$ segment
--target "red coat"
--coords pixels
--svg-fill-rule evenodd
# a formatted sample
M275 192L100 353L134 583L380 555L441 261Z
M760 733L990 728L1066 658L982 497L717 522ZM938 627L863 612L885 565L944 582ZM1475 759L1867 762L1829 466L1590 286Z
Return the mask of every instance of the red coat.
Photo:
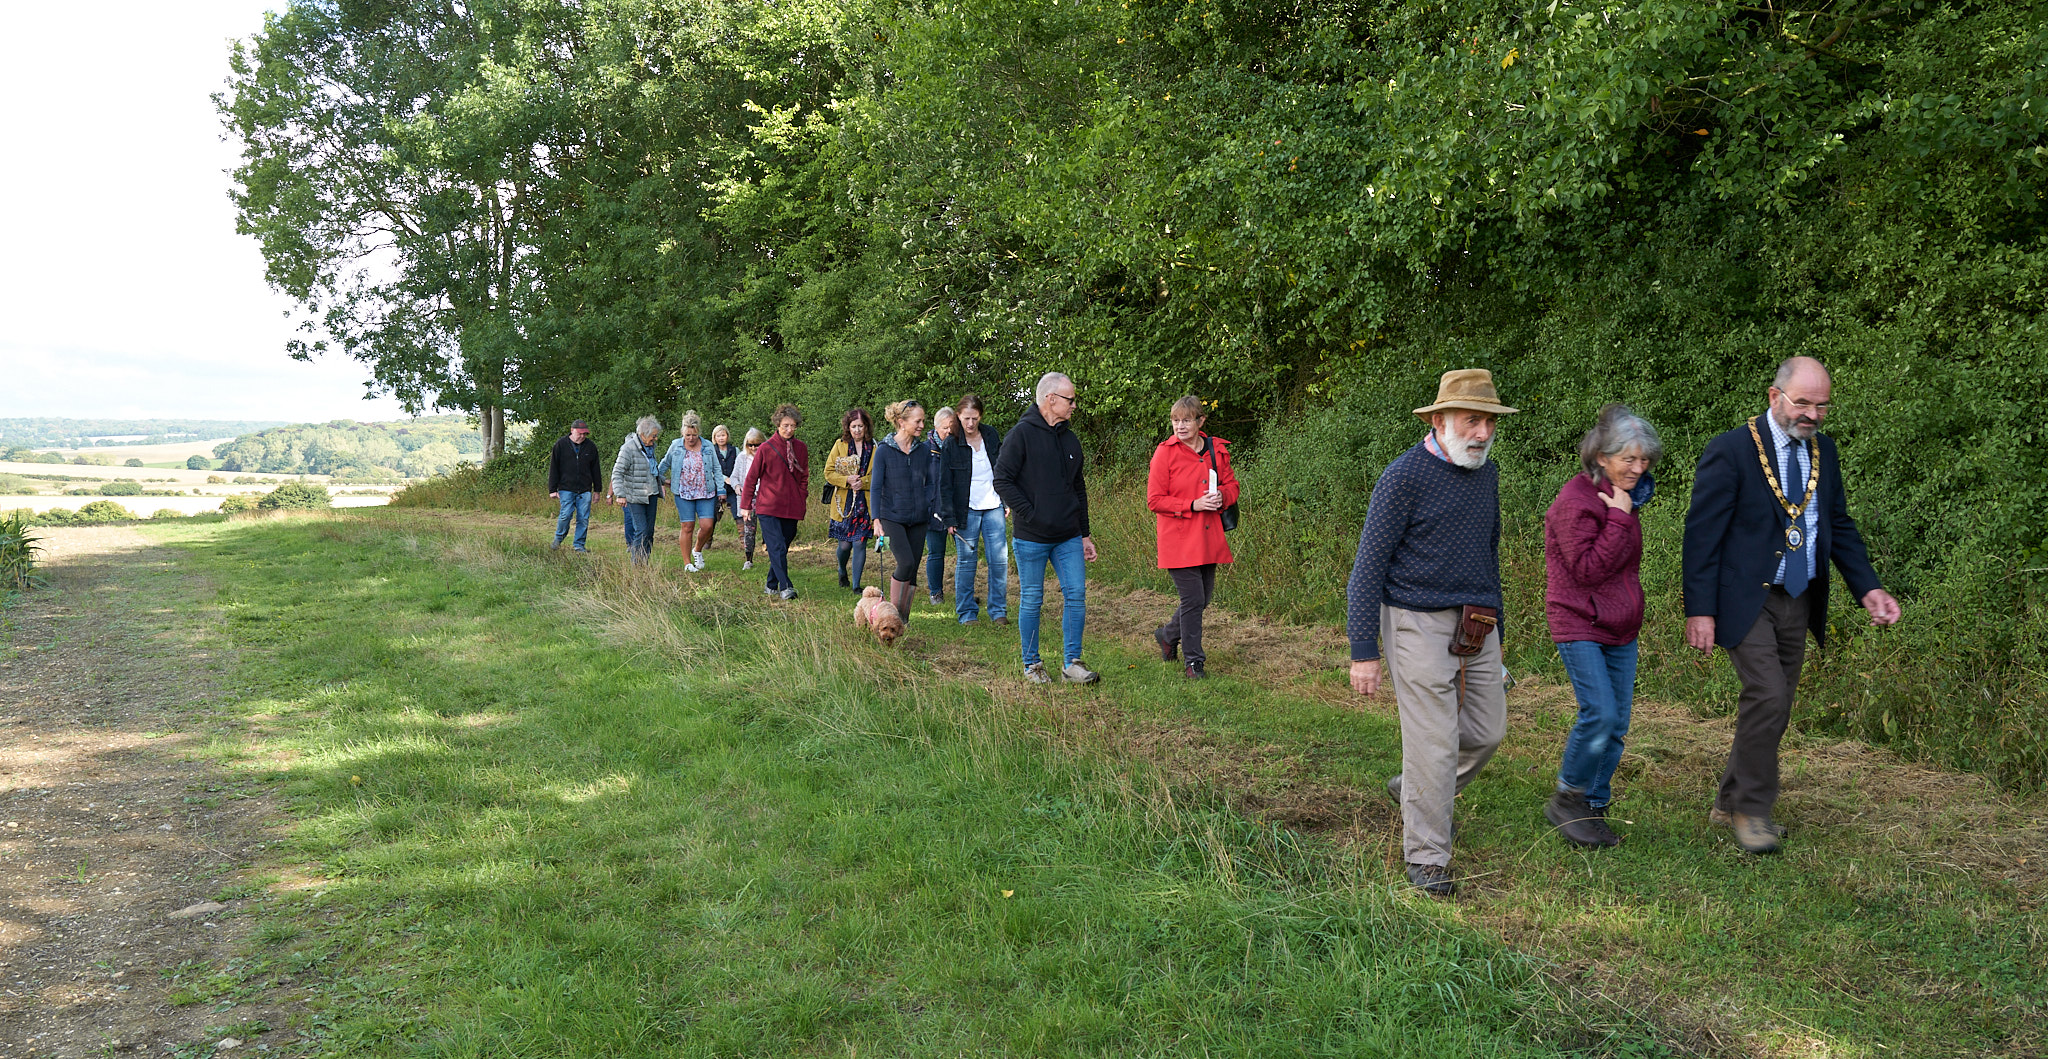
M1643 547L1638 515L1608 507L1599 497L1614 486L1594 483L1580 473L1569 479L1545 515L1546 615L1555 642L1588 641L1616 647L1636 640L1644 617L1644 594L1638 574Z
M1222 527L1220 512L1195 512L1190 505L1208 490L1209 454L1196 454L1171 436L1155 449L1148 476L1148 506L1156 515L1158 568L1171 569L1232 562L1233 556ZM1238 501L1239 486L1231 466L1227 440L1207 438L1215 453L1219 490L1226 506Z
M801 520L807 512L809 488L808 450L804 442L792 438L785 442L779 434L770 436L755 454L740 492L740 507L756 514ZM790 470L788 454L793 449L795 470Z

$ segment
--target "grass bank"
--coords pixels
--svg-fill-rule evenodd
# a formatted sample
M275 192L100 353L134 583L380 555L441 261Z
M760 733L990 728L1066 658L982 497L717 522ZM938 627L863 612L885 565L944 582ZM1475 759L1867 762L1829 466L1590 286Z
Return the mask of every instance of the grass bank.
M768 604L723 541L704 575L682 573L669 528L652 575L631 576L610 533L585 564L543 551L548 520L389 509L145 531L175 542L220 588L191 607L243 652L245 686L232 707L251 731L215 746L224 763L283 787L295 808L285 895L270 906L254 968L294 967L320 981L321 1039L333 1054L547 1055L886 1054L2033 1055L2043 1046L2045 806L2005 798L1976 778L1921 770L1855 744L1792 738L1782 815L1795 831L1786 857L1745 858L1702 819L1726 726L1645 701L1618 788L1624 847L1598 855L1564 849L1537 815L1572 713L1568 693L1539 679L1513 693L1508 744L1459 805L1459 866L1471 881L1456 903L1427 903L1399 889L1398 820L1377 789L1399 757L1390 704L1353 699L1329 665L1333 632L1220 613L1211 636L1213 680L1191 689L1151 655L1143 631L1170 607L1161 595L1095 586L1087 657L1108 676L1097 689L1028 690L1018 682L1013 627L961 627L920 606L900 651L854 636L819 551L798 553L796 605Z
M1009 681L977 684L1015 645L921 617L916 632L960 664L862 642L814 566L797 575L809 598L794 607L769 605L723 550L711 576L682 580L672 563L635 575L607 535L586 564L540 551L531 525L509 532L486 517L400 511L295 516L203 527L150 527L218 585L217 597L190 605L242 653L241 686L228 709L247 729L212 746L225 766L277 785L293 809L285 878L259 932L264 950L198 1000L277 983L226 979L295 973L322 1015L311 1028L328 1054L623 1056L839 1054L1662 1055L1655 1030L1613 1004L1571 1002L1542 964L1397 887L1371 847L1339 847L1235 810L1229 793L1127 753L1110 728L1083 719L1137 700L1145 717L1185 710L1178 687L1156 678L1019 696ZM1237 710L1232 694L1216 694L1197 710Z

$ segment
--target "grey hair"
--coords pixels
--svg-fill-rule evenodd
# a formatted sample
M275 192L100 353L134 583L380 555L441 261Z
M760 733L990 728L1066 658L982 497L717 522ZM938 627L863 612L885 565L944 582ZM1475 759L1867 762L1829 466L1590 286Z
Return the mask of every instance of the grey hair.
M1035 387L1035 403L1042 404L1058 385L1062 383L1072 384L1071 378L1065 374L1056 371L1044 373L1038 381Z
M651 433L658 434L662 429L661 423L654 415L645 415L638 419L635 426L635 434L640 437L645 437Z
M756 442L765 440L765 435L759 428L753 427L749 427L742 439L742 444Z
M1653 468L1662 459L1663 451L1660 437L1654 427L1621 403L1609 403L1601 409L1594 425L1582 438L1579 449L1583 470L1588 479L1596 483L1602 480L1602 471L1597 461L1602 457L1611 457L1633 448L1639 450Z
M953 418L955 425L955 429L958 430L958 415L955 409L949 405L938 409L933 415L933 426L935 430L942 419Z

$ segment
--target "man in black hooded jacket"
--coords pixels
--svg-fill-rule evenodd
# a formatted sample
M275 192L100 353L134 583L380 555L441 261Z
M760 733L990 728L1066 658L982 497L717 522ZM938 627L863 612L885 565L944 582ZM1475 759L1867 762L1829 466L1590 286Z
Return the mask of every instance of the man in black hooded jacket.
M1012 514L1011 534L1020 580L1018 625L1026 677L1032 683L1051 683L1054 679L1041 663L1038 635L1046 566L1051 564L1062 593L1063 678L1070 683L1094 683L1100 675L1083 664L1080 657L1085 619L1085 563L1097 557L1090 535L1081 445L1067 424L1079 402L1075 386L1068 376L1054 371L1041 377L1035 389L1036 405L1026 411L1003 442L993 473L995 490Z

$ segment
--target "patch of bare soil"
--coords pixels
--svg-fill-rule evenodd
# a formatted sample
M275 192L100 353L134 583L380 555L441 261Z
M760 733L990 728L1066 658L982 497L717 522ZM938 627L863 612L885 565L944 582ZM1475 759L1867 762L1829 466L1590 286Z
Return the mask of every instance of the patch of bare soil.
M0 1056L79 1056L221 1045L233 1033L251 1052L279 1054L286 1031L250 1036L252 1022L283 1031L297 1013L286 1005L225 990L222 978L253 926L240 900L212 901L238 892L236 874L264 847L271 805L214 766L186 759L200 720L190 712L210 699L216 672L228 661L198 648L154 593L201 591L203 583L178 571L175 557L125 527L55 528L46 534L49 587L30 594L0 625Z

